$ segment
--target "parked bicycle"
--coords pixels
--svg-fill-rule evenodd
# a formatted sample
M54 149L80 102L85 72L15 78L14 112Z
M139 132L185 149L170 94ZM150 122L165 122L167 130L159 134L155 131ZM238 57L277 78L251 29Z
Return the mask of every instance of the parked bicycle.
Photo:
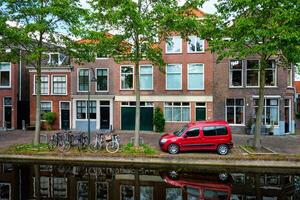
M100 150L105 147L106 151L110 153L114 153L118 151L119 150L120 142L120 136L115 134L107 133L109 134L97 133L92 141L89 146L90 151L95 152L99 151Z
M53 134L48 142L48 149L51 151L55 149L56 148L57 148L59 142L62 138L62 133L60 132L56 132L58 133Z
M111 138L107 138L106 141L106 148L107 152L111 153L115 153L119 150L120 142L120 136L115 134L114 134L110 136L112 137Z
M89 149L93 152L97 152L98 151L103 147L105 143L104 134L100 133L96 133L94 137L94 138L89 145Z
M58 143L57 147L60 152L65 152L70 150L72 141L74 136L73 136L71 131L64 131L64 132L61 138L58 142Z

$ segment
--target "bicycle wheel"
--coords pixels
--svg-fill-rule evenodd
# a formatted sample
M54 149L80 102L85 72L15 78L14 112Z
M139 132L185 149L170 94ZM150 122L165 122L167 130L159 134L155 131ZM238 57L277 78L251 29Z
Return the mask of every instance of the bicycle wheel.
M114 153L118 151L119 149L119 143L118 143L114 141L109 141L111 142L108 142L106 146L106 150L110 153Z
M57 142L52 139L50 140L49 140L48 144L48 148L51 152L52 151L56 148L57 144Z
M58 150L61 152L69 151L71 146L70 147L70 143L65 141L60 141L58 144Z
M80 142L79 140L78 149L79 151L87 149L88 145L88 138L86 137L82 137L84 138L81 138Z
M100 147L98 142L96 141L98 140L93 140L89 145L89 150L93 152L95 152L99 151L101 147Z

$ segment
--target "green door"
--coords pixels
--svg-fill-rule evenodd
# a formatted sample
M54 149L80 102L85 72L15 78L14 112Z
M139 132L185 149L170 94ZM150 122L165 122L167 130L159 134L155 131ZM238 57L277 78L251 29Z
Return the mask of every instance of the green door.
M206 108L196 108L196 121L199 121L206 120Z
M124 130L134 130L135 128L135 107L122 107L121 110L121 129ZM140 130L148 131L152 131L153 129L153 108L151 107L141 107L140 127Z

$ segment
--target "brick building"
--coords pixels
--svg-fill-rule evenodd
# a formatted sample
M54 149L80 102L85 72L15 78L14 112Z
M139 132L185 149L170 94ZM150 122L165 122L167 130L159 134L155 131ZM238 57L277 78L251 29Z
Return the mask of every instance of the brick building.
M44 112L52 112L56 113L56 119L53 126L53 129L70 129L71 125L71 101L70 97L71 89L71 73L73 68L69 64L69 58L59 53L47 53L43 62L41 81L41 120ZM31 67L27 67L29 71L29 75L30 109L30 124L34 126L35 124L36 105L35 96L35 82L36 72L35 68ZM47 126L42 125L44 129Z
M259 80L259 73L258 68L259 62L257 57L249 57L244 60L223 59L214 69L214 119L225 119L232 127L233 133L246 133L246 126L251 127L255 120L255 110L258 104ZM293 68L279 68L276 64L275 60L270 59L269 66L266 70L265 101L262 125L266 129L271 128L273 124L273 135L283 135L291 133L294 133L295 122L294 119L294 97ZM262 133L269 133L263 130Z

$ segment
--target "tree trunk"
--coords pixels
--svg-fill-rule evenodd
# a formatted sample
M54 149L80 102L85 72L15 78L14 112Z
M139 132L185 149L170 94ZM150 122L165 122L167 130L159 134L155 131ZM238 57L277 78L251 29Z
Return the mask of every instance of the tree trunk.
M261 144L260 140L261 136L261 128L262 116L264 108L264 96L265 78L265 70L267 63L266 58L267 57L263 56L260 61L259 71L260 75L259 84L259 96L258 105L258 109L256 113L255 131L254 136L253 147L257 148L261 148Z
M39 145L40 141L40 136L41 118L41 108L40 104L41 94L41 58L42 55L40 55L40 56L37 67L36 68L36 76L34 82L35 80L36 104L36 108L35 127L34 140L33 145L35 146Z

